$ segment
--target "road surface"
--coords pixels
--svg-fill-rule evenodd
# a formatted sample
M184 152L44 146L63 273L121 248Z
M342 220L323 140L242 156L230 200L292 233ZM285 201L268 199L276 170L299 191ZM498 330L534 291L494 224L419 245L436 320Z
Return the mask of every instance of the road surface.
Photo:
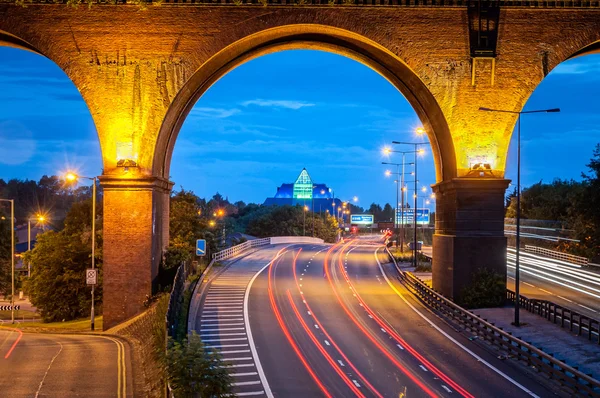
M0 332L0 396L9 398L68 397L113 397L122 398L134 396L132 385L130 359L127 345L114 338L94 335L67 335L22 333L17 329L9 330L2 328Z
M382 246L359 240L333 246L304 244L272 247L247 256L223 273L223 280L218 278L208 290L211 305L199 312L196 327L210 344L221 351L236 381L236 393L240 396L311 397L315 396L346 397L352 396L365 397L475 396L498 397L555 396L554 392L536 381L536 376L513 364L498 359L496 354L483 346L473 342L433 315L394 279L394 270L388 265L381 265L376 253Z
M592 269L558 260L551 259L521 250L520 255L520 277L521 281L520 288L521 294L527 297L548 300L593 318L600 319L600 273ZM508 261L508 288L514 291L515 261L515 249L509 248L507 253Z

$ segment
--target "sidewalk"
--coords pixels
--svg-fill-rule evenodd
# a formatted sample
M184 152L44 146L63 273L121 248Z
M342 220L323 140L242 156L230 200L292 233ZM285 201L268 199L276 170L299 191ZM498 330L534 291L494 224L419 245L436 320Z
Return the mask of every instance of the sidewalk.
M514 321L514 306L500 308L494 308L471 310L475 314L479 315L484 319L493 323L498 327L529 343L571 366L576 367L581 371L596 378L600 378L600 346L559 326L552 323L540 316L521 309L520 316L521 327L516 327L510 324Z

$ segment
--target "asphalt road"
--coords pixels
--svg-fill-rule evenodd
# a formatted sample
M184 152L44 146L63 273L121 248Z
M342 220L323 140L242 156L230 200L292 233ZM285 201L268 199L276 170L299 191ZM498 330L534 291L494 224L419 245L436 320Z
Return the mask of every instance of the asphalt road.
M261 368L272 396L287 397L327 396L336 397L357 396L361 397L480 396L493 397L554 396L554 392L536 381L536 377L513 364L498 359L496 354L478 343L473 342L431 313L417 301L394 278L394 270L378 263L375 253L380 247L360 240L344 245L290 245L270 260L249 289L248 318L257 356L260 360Z
M600 319L600 273L592 269L551 259L521 251L520 293L527 297L548 300L593 318ZM515 281L515 258L514 249L508 249L508 279L507 287L514 291Z
M91 335L64 335L21 333L18 329L12 330L0 329L0 396L10 398L31 397L113 397L122 398L134 396L132 384L130 359L127 345L111 337Z

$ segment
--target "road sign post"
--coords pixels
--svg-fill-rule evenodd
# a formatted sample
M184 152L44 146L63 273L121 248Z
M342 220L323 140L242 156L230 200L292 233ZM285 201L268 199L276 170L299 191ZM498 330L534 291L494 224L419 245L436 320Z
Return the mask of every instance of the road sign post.
M89 285L93 285L91 286L97 285L97 269L86 269L86 284Z
M206 254L206 240L204 239L198 239L196 242L196 256L205 256Z

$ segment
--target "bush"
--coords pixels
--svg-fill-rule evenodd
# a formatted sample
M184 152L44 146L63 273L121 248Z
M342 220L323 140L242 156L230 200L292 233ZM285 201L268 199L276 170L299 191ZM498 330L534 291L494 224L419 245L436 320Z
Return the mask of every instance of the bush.
M497 307L505 304L506 292L505 276L494 272L486 268L479 268L473 276L471 284L462 290L458 298L457 303L467 308Z
M214 350L207 350L197 334L193 332L186 340L181 343L174 341L170 341L166 356L167 372L167 377L176 397L220 397L231 396L232 390L232 378L222 363L221 357Z

